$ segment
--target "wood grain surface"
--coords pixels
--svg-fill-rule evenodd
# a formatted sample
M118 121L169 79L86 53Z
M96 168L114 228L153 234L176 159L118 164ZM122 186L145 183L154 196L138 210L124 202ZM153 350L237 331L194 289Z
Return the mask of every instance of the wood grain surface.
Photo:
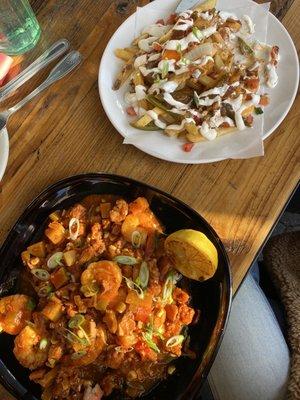
M70 41L72 48L80 50L84 57L84 62L77 71L48 89L42 96L29 104L12 118L9 124L10 154L8 166L0 188L0 244L4 241L8 231L30 201L48 185L58 180L77 173L101 171L125 175L146 182L170 193L184 201L201 213L212 225L225 243L231 262L234 290L237 289L296 186L300 178L299 157L300 96L298 96L290 113L274 134L265 141L265 156L247 160L231 160L205 165L179 165L158 160L145 154L131 146L122 144L122 138L112 126L105 114L99 99L97 79L100 58L111 35L135 8L137 1L120 0L116 1L106 0L31 0L32 4L42 28L42 37L37 47L30 53L17 59L16 63L22 62L22 68L57 39L64 37ZM292 37L299 53L300 47L300 10L299 1L273 0L272 11L281 18ZM1 109L16 102L46 77L47 71L43 71L38 77L33 79L6 103L1 105ZM0 400L13 399L10 395L0 389Z

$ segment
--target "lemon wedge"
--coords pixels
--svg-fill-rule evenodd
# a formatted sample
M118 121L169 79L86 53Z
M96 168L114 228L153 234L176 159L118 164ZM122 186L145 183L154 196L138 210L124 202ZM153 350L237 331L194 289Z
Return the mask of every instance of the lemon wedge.
M183 275L188 278L200 281L206 280L212 277L216 271L218 263L218 255L216 247L213 244L202 232L190 229L183 229L170 234L165 241L165 249L175 268Z

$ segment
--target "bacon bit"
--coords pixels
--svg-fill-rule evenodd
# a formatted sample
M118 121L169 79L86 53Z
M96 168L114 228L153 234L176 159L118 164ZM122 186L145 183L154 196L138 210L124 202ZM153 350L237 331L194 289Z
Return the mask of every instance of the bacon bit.
M259 87L259 78L253 78L249 79L246 79L245 82L245 86L250 90L256 92Z
M162 59L173 60L171 59L178 61L181 59L181 55L175 50L165 50L163 54Z
M160 19L156 21L156 25L157 24L165 25L165 23L163 19Z
M149 233L147 236L146 244L145 249L145 256L147 257L151 257L155 249L155 234L153 233Z
M202 124L203 120L203 119L197 116L194 116L193 118L197 126Z
M126 108L126 111L129 116L137 116L137 114L135 110L134 111L134 107L130 106Z
M253 100L252 99L252 95L250 94L246 94L245 99L247 101Z
M266 95L262 95L260 99L259 105L266 106L268 106L270 102L269 97Z
M175 14L171 14L166 21L166 24L169 25L174 25L176 21L177 15Z
M190 152L192 149L194 145L194 143L184 143L182 147L184 152Z
M152 44L152 48L156 51L160 52L162 49L163 48L162 45L157 42L155 42Z
M279 48L278 46L273 46L270 53L271 59L271 63L276 66L278 64L278 60Z

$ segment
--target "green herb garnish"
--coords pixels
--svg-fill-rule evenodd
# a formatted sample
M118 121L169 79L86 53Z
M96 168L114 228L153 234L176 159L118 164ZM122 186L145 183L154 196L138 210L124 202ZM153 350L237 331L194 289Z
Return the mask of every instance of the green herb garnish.
M264 112L262 108L260 107L255 107L254 110L257 115L263 114Z

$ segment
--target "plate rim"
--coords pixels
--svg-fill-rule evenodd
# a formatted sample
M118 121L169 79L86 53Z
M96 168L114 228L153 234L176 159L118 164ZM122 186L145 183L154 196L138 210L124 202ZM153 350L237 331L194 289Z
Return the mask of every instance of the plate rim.
M263 134L263 141L269 137L279 126L283 121L289 112L295 100L298 91L299 81L299 65L298 54L294 43L288 31L279 19L268 10L269 19L271 17L274 24L279 24L280 28L288 39L294 57L296 62L296 83L291 97L284 112L269 131ZM101 57L98 74L98 89L100 100L106 115L117 132L124 138L126 137L114 121L113 117L110 112L107 104L104 100L104 91L102 85L102 78L104 74L104 59L106 58L110 45L118 34L124 24L135 17L136 11L134 13L127 17L123 23L118 27L111 37L106 46ZM153 150L146 150L143 145L131 144L136 148L144 153L164 161L180 164L205 164L217 162L230 159L221 157L212 158L208 160L191 160L177 159L175 160L167 156L160 154ZM162 0L156 0L143 7L150 7ZM248 2L252 3L251 0L245 0Z
M9 137L7 129L4 128L3 130L0 130L0 134L3 138L4 145L3 146L3 152L2 150L3 157L0 158L0 183L2 179L6 170L7 164L8 164L9 150ZM1 139L0 141L1 143Z
M88 172L90 173L75 174L59 180L49 185L36 195L33 199L22 211L19 217L10 229L8 234L0 247L0 255L6 252L11 245L18 226L27 215L32 212L34 207L46 201L49 196L49 193L77 182L92 179L99 179L99 184L102 179L112 179L116 181L132 183L152 190L179 204L192 213L196 215L213 237L217 240L219 249L225 262L224 289L221 293L221 298L226 299L225 310L224 314L220 313L221 308L219 308L218 317L218 321L222 321L219 326L215 326L218 330L219 340L212 353L209 362L205 365L201 376L206 378L208 374L217 354L223 339L225 331L227 326L232 304L232 277L231 264L223 242L215 230L207 220L196 210L188 204L169 193L161 189L142 181L137 180L133 178L116 174L103 172ZM19 399L37 400L15 377L0 358L0 382L14 395ZM187 387L185 388L185 392L179 396L183 399L193 399L203 383L203 379L197 380L197 374L201 367L200 363ZM0 269L0 280L2 276L2 272Z

